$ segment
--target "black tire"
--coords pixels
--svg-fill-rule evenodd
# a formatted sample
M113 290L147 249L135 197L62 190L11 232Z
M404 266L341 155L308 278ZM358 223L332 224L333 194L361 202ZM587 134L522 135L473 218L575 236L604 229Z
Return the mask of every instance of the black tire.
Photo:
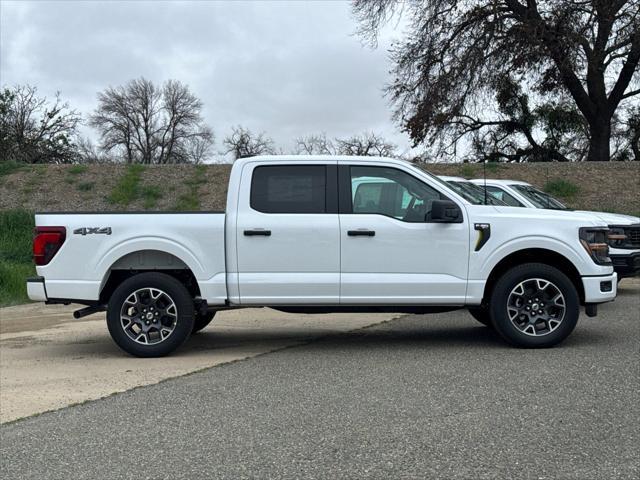
M187 339L193 330L194 318L194 304L190 294L183 284L173 277L162 273L150 272L136 275L126 280L116 288L109 301L107 312L107 325L112 338L121 349L132 355L140 357L158 357L167 355L181 346Z
M199 313L196 313L193 328L192 333L195 333L203 329L208 326L213 319L216 313L215 311L208 311L203 315Z
M576 326L580 311L579 297L576 288L567 276L557 269L545 264L529 263L514 267L501 276L496 283L491 296L490 311L495 329L506 341L515 346L527 348L541 348L554 346L568 337ZM531 307L536 305L541 308L536 312L544 312L539 315L531 311ZM522 299L522 308L518 307ZM542 290L546 282L550 282ZM563 298L558 297L558 292ZM562 306L556 304L562 302Z
M485 307L469 307L468 310L472 317L479 322L484 325L493 329L493 325L491 321L489 309Z

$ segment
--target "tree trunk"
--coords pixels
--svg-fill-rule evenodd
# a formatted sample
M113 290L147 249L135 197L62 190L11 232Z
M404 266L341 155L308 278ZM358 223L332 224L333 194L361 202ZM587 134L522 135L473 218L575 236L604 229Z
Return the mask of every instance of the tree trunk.
M598 115L594 122L590 123L590 141L587 161L610 161L611 120L611 119L601 115Z

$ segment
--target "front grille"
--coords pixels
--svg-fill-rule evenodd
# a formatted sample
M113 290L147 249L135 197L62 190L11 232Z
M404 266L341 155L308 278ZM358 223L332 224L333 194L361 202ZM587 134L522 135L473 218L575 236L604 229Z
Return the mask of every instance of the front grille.
M628 242L631 247L636 247L640 248L640 226L633 226L625 229L625 233L628 238Z

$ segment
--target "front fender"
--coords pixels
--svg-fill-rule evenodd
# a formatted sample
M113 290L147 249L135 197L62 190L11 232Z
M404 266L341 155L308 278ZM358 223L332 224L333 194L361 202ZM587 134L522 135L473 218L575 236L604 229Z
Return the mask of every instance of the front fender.
M531 249L546 249L561 255L571 262L581 275L600 275L610 271L605 267L595 264L577 242L575 246L546 235L527 235L511 239L499 245L488 253L482 249L478 252L473 252L471 257L469 275L470 280L487 279L497 264L506 257L516 252Z

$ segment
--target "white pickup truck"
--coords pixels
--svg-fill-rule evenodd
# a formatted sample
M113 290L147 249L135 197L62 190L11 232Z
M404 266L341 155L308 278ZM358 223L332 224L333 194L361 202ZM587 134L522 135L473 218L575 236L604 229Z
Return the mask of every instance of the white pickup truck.
M619 279L640 275L640 218L628 215L590 211L579 211L579 213L590 214L607 223L609 230L609 256ZM564 204L549 194L539 190L527 182L501 179L476 179L469 181L486 190L485 191L508 205L531 208L541 208L555 210L569 210Z
M573 331L583 304L588 316L596 315L598 304L615 299L617 278L608 255L606 223L585 214L476 204L464 199L444 182L407 162L386 158L319 156L262 156L235 161L229 181L226 213L37 213L33 248L38 277L27 280L30 299L50 303L79 303L87 306L76 312L76 318L106 309L108 328L115 342L125 351L138 356L164 356L181 345L191 333L205 326L219 309L266 306L288 312L381 311L424 313L468 308L479 321L494 328L509 343L525 347L547 347L559 343Z

